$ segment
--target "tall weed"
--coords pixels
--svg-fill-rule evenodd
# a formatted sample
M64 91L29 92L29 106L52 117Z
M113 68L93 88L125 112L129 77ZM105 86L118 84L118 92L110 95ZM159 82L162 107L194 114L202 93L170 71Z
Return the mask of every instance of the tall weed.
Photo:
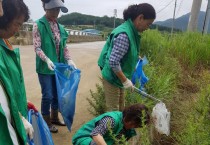
M191 108L188 109L190 109L189 112L186 112L185 123L185 127L182 132L178 133L180 134L175 135L180 145L209 145L210 143L210 119L210 85L209 85L205 88L204 88L198 96L197 100L195 102L191 102L192 104Z

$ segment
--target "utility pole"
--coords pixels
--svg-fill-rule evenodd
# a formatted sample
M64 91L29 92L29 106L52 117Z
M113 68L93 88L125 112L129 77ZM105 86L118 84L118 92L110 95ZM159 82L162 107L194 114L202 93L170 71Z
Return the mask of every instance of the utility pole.
M210 17L210 0L208 0L208 2L205 16L203 28L202 34L207 34L208 30L209 23Z
M115 20L117 16L117 9L114 9L114 24L113 28L115 28Z
M191 12L188 25L188 31L197 31L198 20L198 16L200 11L202 0L193 0L192 9L191 7Z
M176 10L177 0L175 0L175 4L173 16L172 27L171 31L171 35L172 37L174 27L175 19L175 14Z
M95 19L94 21L94 30L95 28Z

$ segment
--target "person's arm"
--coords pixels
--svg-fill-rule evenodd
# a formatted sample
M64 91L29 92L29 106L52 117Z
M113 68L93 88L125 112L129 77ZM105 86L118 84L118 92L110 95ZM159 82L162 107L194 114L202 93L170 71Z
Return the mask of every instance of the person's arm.
M121 64L120 63L124 56L128 51L129 47L129 43L128 36L124 33L119 34L115 39L114 37L114 41L112 51L110 55L110 57L109 62L110 66L114 72L121 81L122 83L126 81L126 77L122 71L121 66Z
M35 50L36 53L41 59L42 60L47 63L49 69L53 71L54 69L54 65L52 61L48 58L42 50L41 47L41 40L40 33L38 29L38 27L36 23L34 23L33 28L33 43Z
M99 145L107 145L103 137L103 135L102 137L99 133L98 135L92 137L96 144Z
M117 71L119 72L115 72L115 73L122 83L124 83L127 79L123 72L121 71Z
M76 69L77 69L76 65L72 59L71 58L69 50L67 44L64 49L64 57L67 63L67 64L72 66Z
M111 117L107 116L103 118L97 123L97 124L95 128L93 130L90 135L92 136L94 142L98 145L106 145L106 143L103 137L103 135L105 135L109 129L115 128L114 127L114 119Z
M71 57L69 49L67 45L64 47L64 57L66 61L71 60Z
M40 33L38 29L37 23L34 23L33 28L33 41L34 49L37 55L38 56L44 61L46 62L47 58L47 57L43 51L42 52L41 45L41 38Z
M121 66L121 61L128 51L129 47L129 41L128 36L124 33L119 34L115 39L114 37L114 45L113 43L112 53L111 51L109 62L110 66L116 75L120 80L122 83L124 87L125 88L129 88L133 86L132 82L128 79L126 77L122 71Z

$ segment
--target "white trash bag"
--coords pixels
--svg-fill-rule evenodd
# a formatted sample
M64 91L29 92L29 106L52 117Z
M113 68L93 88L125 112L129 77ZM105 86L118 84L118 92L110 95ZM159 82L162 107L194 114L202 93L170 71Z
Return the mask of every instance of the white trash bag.
M154 117L154 123L155 127L160 134L166 134L168 136L170 133L170 113L167 109L164 103L162 102L158 102L160 103L157 103L153 109L152 114L153 119Z

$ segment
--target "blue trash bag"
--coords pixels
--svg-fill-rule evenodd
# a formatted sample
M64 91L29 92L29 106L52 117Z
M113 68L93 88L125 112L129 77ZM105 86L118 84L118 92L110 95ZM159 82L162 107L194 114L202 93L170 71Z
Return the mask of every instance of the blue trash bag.
M135 70L132 76L132 80L131 80L134 85L136 84L136 80L138 80L140 84L140 88L139 89L143 91L145 90L144 87L144 86L148 81L149 79L145 74L143 70L143 66L147 64L148 62L147 58L145 56L143 59L139 59L136 66Z
M66 124L69 131L71 131L71 127L73 123L73 120L75 112L76 92L77 94L78 86L80 81L81 71L78 69L76 69L66 64L60 63L55 63L55 71L56 83L58 98L59 111L60 111L65 123Z
M32 140L27 139L29 140L28 141L29 145L54 145L54 143L49 129L46 123L39 112L35 112L34 110L30 109L28 112L28 121L32 124L34 131L34 136Z

